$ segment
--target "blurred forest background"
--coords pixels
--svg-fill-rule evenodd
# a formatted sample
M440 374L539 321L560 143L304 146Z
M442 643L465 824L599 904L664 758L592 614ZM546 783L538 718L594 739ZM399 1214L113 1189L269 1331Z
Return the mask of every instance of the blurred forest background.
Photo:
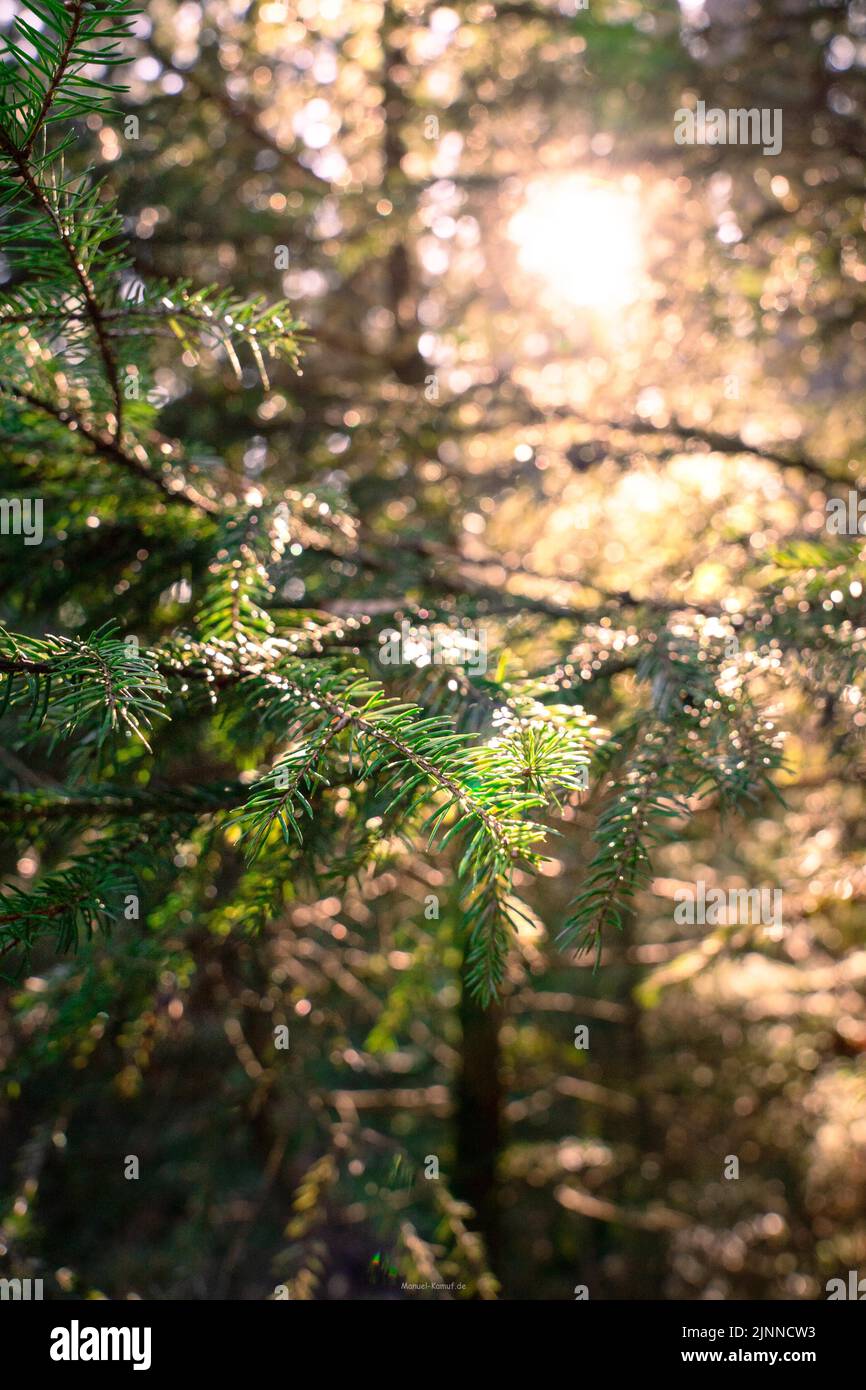
M638 635L716 612L735 620L769 577L798 605L832 570L824 501L856 485L866 361L866 4L799 0L565 1L145 0L125 66L120 114L78 120L80 147L118 197L137 272L287 298L306 327L301 370L269 363L270 389L215 351L195 371L175 341L158 340L155 378L160 430L197 439L242 484L328 495L359 517L352 558L321 543L303 549L277 587L286 608L332 616L373 659L381 629L444 615L486 631L490 678L545 677L607 730L629 722ZM461 990L461 916L450 853L391 838L352 882L288 880L282 907L252 933L231 847L189 839L166 853L183 873L152 892L145 915L59 959L44 945L0 1005L0 1275L43 1277L50 1297L572 1300L583 1285L592 1299L823 1298L827 1279L866 1266L866 841L859 675L832 694L820 659L803 656L794 679L771 649L754 668L788 734L778 788L740 817L707 805L654 853L652 877L596 961L555 941L590 859L604 776L565 806L509 965L500 1000L485 1012ZM137 576L134 512L96 521L87 558L33 609L3 609L33 631L89 629L113 615L135 633L155 603L168 627L190 598L184 573ZM781 109L783 149L676 144L673 113L701 99L709 106ZM677 889L698 882L783 890L783 925L682 926L673 919ZM385 669L406 694L483 724L496 698L457 663ZM178 783L225 776L225 738L193 743L161 730ZM1 865L8 881L24 885L52 850L50 833L15 826ZM54 776L50 752L4 752L0 774L10 795ZM139 1156L140 1179L124 1179L125 1156ZM19 6L0 0L0 23L11 25Z

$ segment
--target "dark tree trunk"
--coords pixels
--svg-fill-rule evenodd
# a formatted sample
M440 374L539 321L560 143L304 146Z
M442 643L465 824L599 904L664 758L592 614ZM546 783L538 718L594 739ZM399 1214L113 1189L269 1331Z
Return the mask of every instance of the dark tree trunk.
M490 1266L498 1274L501 1250L500 1214L497 1181L497 1168L502 1136L500 1054L499 1032L501 1020L501 1006L495 1004L485 1009L476 1004L464 985L461 996L460 1015L462 1031L462 1051L461 1068L457 1083L455 1195L470 1205L476 1215L469 1224L481 1234L485 1242Z

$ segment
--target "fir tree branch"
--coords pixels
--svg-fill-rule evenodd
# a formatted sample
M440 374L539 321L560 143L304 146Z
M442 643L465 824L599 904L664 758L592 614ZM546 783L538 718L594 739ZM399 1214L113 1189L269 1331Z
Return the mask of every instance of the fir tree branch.
M156 843L170 838L171 831L144 839L137 829L123 826L108 838L71 859L67 867L46 875L28 892L10 885L0 897L0 956L19 948L22 952L21 969L25 966L34 948L49 931L54 931L57 951L77 950L82 932L89 938L98 929L107 935L120 914L125 895L140 892L140 882Z
M81 26L84 13L86 0L67 0L64 9L69 18L69 27L58 56L55 70L46 87L44 95L32 123L31 129L21 149L22 155L27 159L48 115L59 87L65 76Z
M165 682L154 664L118 640L115 624L109 623L83 640L52 636L42 639L11 635L0 627L0 675L5 675L0 714L12 706L28 705L28 717L39 729L44 725L51 730L54 741L85 731L93 735L98 751L109 737L128 730L148 748L146 733L155 717L167 717L162 697L168 692Z
M80 289L86 312L96 340L113 400L114 414L112 436L115 442L120 439L123 419L123 400L117 363L111 348L94 284L62 219L58 207L53 204L48 194L39 184L30 166L29 146L25 149L16 147L0 123L0 152L11 162L17 175L36 207L51 225L64 252Z
M157 487L169 501L180 503L211 516L218 513L219 505L186 481L161 475L147 461L141 446L136 446L138 452L132 453L120 443L117 437L95 429L71 408L58 406L38 396L33 392L8 382L0 382L0 392L51 417L66 428L72 435L85 441L94 455L115 463L131 474Z

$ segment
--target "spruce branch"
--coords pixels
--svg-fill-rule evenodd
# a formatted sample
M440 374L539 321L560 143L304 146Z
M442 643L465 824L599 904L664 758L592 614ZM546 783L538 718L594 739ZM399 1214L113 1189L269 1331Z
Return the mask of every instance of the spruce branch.
M0 627L0 715L11 707L27 706L27 718L37 728L47 727L52 736L52 745L82 733L93 739L99 751L109 738L127 730L149 748L146 735L156 718L167 718L164 700L168 688L156 665L120 640L113 622L92 633L86 640L55 636L39 639L13 635Z
M174 473L161 471L151 465L144 447L138 444L132 449L119 442L117 437L93 427L79 414L67 405L59 405L40 397L31 390L0 380L0 395L5 394L22 404L51 417L64 427L76 441L81 440L87 445L93 455L115 463L131 474L157 487L168 501L177 502L209 515L218 513L218 504L187 481Z
M646 884L650 875L649 845L666 836L670 821L685 814L685 800L690 784L685 778L665 730L653 722L645 729L636 752L612 784L610 797L600 813L593 837L598 847L590 863L577 898L558 938L580 953L594 946L599 961L604 932L610 928L622 929L623 916L638 889Z
M103 841L72 858L66 867L46 875L29 891L9 884L0 895L0 957L20 949L19 971L25 967L36 945L48 934L53 934L57 952L76 951L83 933L89 939L98 929L107 935L122 913L125 896L140 893L141 876L149 866L155 839L144 840L138 829L121 826Z
M284 356L297 365L298 327L284 301L269 305L260 295L246 298L216 287L194 288L189 281L130 286L130 263L122 248L122 221L114 201L87 175L67 174L66 161L74 136L71 130L54 145L48 141L48 127L84 113L109 110L119 87L91 75L95 68L110 68L126 60L123 41L129 39L136 10L127 0L109 0L94 6L89 0L41 0L29 7L42 23L37 28L20 15L15 22L32 53L9 35L3 41L8 62L0 66L0 211L4 216L3 247L23 285L9 287L0 306L0 392L19 407L49 415L96 454L159 487L165 497L213 515L218 506L197 488L166 470L163 447L156 466L142 445L124 432L124 372L140 368L129 359L133 334L151 334L162 323L190 351L195 339L224 350L238 376L242 372L235 345L248 348L267 387L266 356ZM53 365L61 353L75 364L72 391Z
M122 428L123 402L118 365L109 341L97 290L87 265L97 245L119 231L119 218L103 213L96 202L97 190L86 192L75 190L60 180L39 182L30 162L29 151L16 146L0 123L0 154L6 161L5 167L0 163L0 201L15 206L15 179L29 196L37 212L44 219L62 251L77 283L85 312L96 341L113 402L114 416L111 432L115 441L120 438ZM24 221L23 245L34 249L47 240L37 220ZM50 259L41 273L57 281L56 267ZM14 250L15 238L8 238L7 245ZM37 263L33 260L31 273Z

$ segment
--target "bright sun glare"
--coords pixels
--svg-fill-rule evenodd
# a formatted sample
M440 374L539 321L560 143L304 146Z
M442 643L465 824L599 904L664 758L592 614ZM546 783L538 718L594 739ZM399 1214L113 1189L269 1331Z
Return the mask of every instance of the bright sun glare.
M525 203L509 222L508 235L517 245L520 268L545 280L558 297L575 306L617 312L639 296L643 265L640 216L640 205L636 196L617 187L577 175L553 180L538 180L529 186Z

